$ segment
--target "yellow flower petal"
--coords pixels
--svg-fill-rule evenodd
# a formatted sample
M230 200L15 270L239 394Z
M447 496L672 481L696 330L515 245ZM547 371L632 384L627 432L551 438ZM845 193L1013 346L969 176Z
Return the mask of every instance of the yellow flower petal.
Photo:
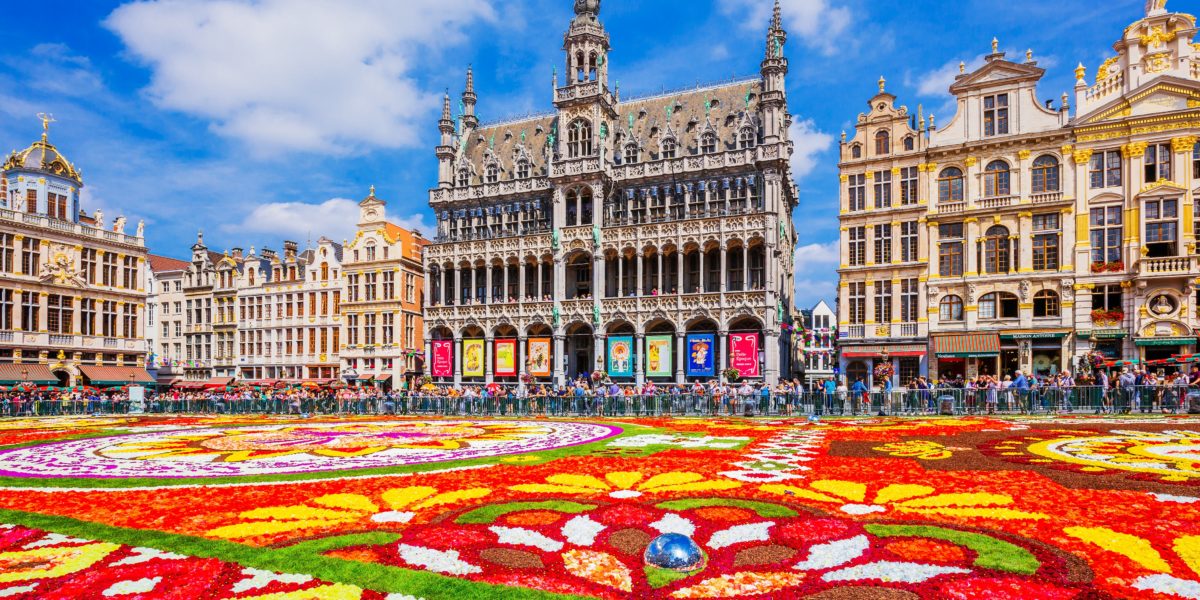
M402 510L412 503L430 496L437 492L436 488L425 486L412 486L414 487L397 488L389 489L381 494L382 500L391 508L397 510Z
M1117 532L1107 528L1099 527L1068 527L1063 530L1068 535L1096 545L1105 550L1122 555L1149 570L1164 573L1171 573L1171 568L1161 556L1151 545L1150 541L1137 536Z
M329 520L311 519L309 520L277 521L264 521L250 522L221 527L208 532L208 535L220 538L243 538L269 534L335 526L355 519Z
M1184 536L1176 539L1173 545L1174 550L1193 572L1200 575L1200 536Z
M530 493L546 493L579 494L585 495L598 493L607 490L600 490L590 487L584 487L563 485L543 484L521 484L509 487L513 490Z
M885 504L889 503L921 496L925 496L934 492L934 488L928 486L912 484L891 484L881 489L876 495L874 501L875 504Z
M842 503L844 500L793 486L774 484L767 484L760 486L761 490L766 492L812 500L820 502L835 503Z
M986 493L946 493L924 498L913 499L898 503L899 506L913 508L960 506L995 506L1012 504L1013 500L1010 496Z
M611 489L609 485L603 481L593 476L577 474L556 474L546 478L547 483L576 487L592 488L598 490L606 490Z
M378 507L365 496L357 494L331 494L315 498L313 502L320 505L336 508L340 508L365 513L372 513L378 511Z
M288 506L265 507L242 512L239 516L246 519L267 520L290 520L323 519L343 520L359 518L359 514L341 510L317 508L301 505Z
M490 494L491 490L487 488L473 488L469 489L461 490L439 494L425 501L413 506L414 511L434 506L453 503L462 500L479 498Z
M832 494L850 500L857 502L864 502L866 493L866 485L856 482L837 480L819 480L811 483L810 486L814 489Z
M645 476L639 472L614 472L606 475L606 479L615 486L620 489L630 489Z
M648 491L652 490L656 488L694 482L703 480L704 476L700 474L692 472L669 472L656 475L651 478L640 485L637 489Z
M1023 519L1038 520L1050 518L1048 515L1004 508L978 507L969 507L953 508L949 507L929 508L909 508L902 506L893 507L900 512L930 515L955 516L978 518L988 518L1008 520Z
M702 482L689 483L657 487L646 491L653 493L666 492L672 491L677 492L707 491L732 489L740 487L741 483L733 481L700 481Z
M0 553L0 564L4 566L0 571L0 583L4 583L55 578L87 569L121 547L116 544L97 542L80 546L58 547L43 547L27 550Z
M355 586L343 584L331 584L314 588L289 592L280 592L251 596L239 596L239 600L358 600L362 595L363 590Z

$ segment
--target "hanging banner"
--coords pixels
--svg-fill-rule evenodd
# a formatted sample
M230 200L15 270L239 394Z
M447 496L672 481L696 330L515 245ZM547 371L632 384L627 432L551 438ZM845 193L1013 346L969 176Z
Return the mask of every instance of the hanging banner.
M633 336L613 336L608 338L608 366L607 370L610 377L633 377Z
M738 370L742 378L752 378L760 376L759 347L759 333L730 333L728 337L729 341L729 366Z
M463 360L462 367L464 377L482 377L485 373L485 355L484 340L480 339L467 339L462 341L463 351Z
M431 345L432 358L431 373L432 377L453 377L453 340L432 340Z
M672 376L672 335L653 335L646 337L646 362L645 369L647 377L667 377Z
M527 368L530 375L534 377L549 377L552 373L552 353L551 338L529 338L527 345Z
M494 373L496 377L515 377L517 374L516 363L516 347L517 341L514 339L496 339L494 343L495 368Z
M686 375L690 377L711 377L715 375L715 359L714 355L715 339L714 334L689 334L686 338L686 352L687 356Z

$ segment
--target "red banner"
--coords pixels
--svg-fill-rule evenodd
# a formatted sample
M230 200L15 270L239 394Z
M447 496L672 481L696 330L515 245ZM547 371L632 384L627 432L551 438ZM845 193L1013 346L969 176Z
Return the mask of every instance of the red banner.
M759 333L729 333L729 366L738 370L742 378L752 378L760 376L759 347Z
M495 339L494 346L495 376L500 377L514 377L517 373L517 363L516 359L517 349L517 340L513 339Z
M432 377L453 377L453 345L455 343L451 340L432 340L431 345L432 358L431 373Z

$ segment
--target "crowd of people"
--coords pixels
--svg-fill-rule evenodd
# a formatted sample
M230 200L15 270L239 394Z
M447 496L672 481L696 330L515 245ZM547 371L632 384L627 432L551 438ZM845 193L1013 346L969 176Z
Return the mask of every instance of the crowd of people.
M1076 376L1069 372L1041 376L1017 371L1003 378L990 375L933 381L919 375L898 389L889 382L873 389L861 378L852 381L828 379L808 386L797 379L781 381L773 386L754 381L726 382L716 378L681 384L648 382L638 385L580 375L563 386L543 383L440 385L429 382L414 389L382 390L371 386L336 389L312 387L265 388L238 386L198 391L169 389L158 392L147 390L142 401L132 402L126 387L114 390L33 388L0 393L0 416L27 416L121 414L126 412L244 414L430 414L441 415L604 416L761 415L788 416L838 414L968 414L1080 412L1186 412L1200 409L1200 368L1197 364L1190 372L1166 374L1127 368L1111 374L1103 370Z

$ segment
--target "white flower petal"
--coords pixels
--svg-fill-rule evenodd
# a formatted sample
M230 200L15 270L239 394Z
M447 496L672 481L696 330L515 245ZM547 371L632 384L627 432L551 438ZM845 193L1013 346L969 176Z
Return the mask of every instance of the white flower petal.
M375 522L386 523L407 523L413 518L415 513L406 511L385 511L372 515L371 520Z
M826 582L845 581L876 580L885 582L920 583L944 574L957 574L970 573L968 569L944 566L892 561L880 561L847 568L825 574L822 578Z
M0 597L6 597L15 596L34 591L39 584L36 582L31 584L0 589Z
M119 566L139 564L158 558L166 560L180 560L188 558L182 555L166 552L151 548L139 548L133 548L133 554L119 561L113 563L113 566Z
M839 509L848 514L857 515L863 515L873 513L881 513L886 512L886 507L878 505L856 504L846 504Z
M139 594L144 594L153 591L157 585L161 582L162 576L151 578L145 578L129 581L121 581L114 584L104 591L103 595L109 597L124 595Z
M610 497L621 499L626 499L639 497L643 494L641 492L634 490L617 490L610 493Z
M1163 493L1150 493L1157 500L1161 502L1170 502L1188 504L1200 501L1200 497L1181 496Z
M758 523L739 525L713 533L707 545L714 549L720 549L734 544L752 541L764 541L769 539L769 528L775 524L771 521Z
M24 546L25 549L32 549L41 547L65 544L86 543L92 540L76 538L56 533L48 533L43 537L36 541L29 543Z
M797 564L792 568L803 570L811 570L828 569L845 564L862 556L869 547L869 539L862 534L851 538L812 546L807 559Z
M459 552L452 550L443 551L404 544L398 544L399 557L409 564L423 567L431 571L456 575L463 575L483 572L481 568L461 560Z
M562 533L565 539L570 543L577 546L587 547L592 545L595 541L596 537L606 526L596 522L586 515L580 515L569 520L562 529Z
M1135 589L1151 591L1195 600L1200 598L1200 582L1180 578L1164 574L1156 574L1148 576L1143 576L1135 580L1131 585Z
M695 526L688 520L673 513L668 513L656 522L650 524L649 527L657 530L661 533L678 533L690 537L695 533Z
M232 592L239 593L251 590L263 588L274 582L290 584L304 584L312 581L312 577L307 575L274 573L269 571L251 568L245 568L241 571L246 577L232 586Z
M522 528L513 528L501 526L491 526L490 530L498 535L498 543L503 544L530 546L549 552L560 551L563 547L563 543L552 539L536 531Z

